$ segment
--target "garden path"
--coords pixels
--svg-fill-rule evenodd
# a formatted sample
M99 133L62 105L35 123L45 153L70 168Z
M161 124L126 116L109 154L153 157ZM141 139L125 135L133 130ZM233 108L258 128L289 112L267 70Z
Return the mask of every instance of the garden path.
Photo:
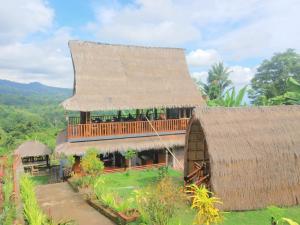
M44 185L40 185L36 187L36 193L38 201L43 211L53 218L55 222L73 220L75 221L77 225L113 225L114 223L98 212L86 203L80 194L76 193L72 190L67 182L63 182L65 183L60 183Z

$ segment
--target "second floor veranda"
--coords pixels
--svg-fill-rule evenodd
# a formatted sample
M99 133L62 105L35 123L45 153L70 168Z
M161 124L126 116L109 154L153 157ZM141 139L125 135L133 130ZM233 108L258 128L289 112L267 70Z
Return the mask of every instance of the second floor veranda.
M109 114L93 115L89 112L81 112L79 116L72 116L68 117L67 136L68 141L73 142L95 140L103 140L121 138L140 137L153 136L158 134L163 135L181 134L185 133L189 118L191 117L192 109L172 109L174 110L156 111L140 111L138 110L134 113L123 112L119 111L113 115L113 113Z

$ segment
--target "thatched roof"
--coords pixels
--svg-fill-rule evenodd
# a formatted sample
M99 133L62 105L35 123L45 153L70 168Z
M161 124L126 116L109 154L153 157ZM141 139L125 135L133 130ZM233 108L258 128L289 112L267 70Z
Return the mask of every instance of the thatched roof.
M170 108L179 107L192 107L201 105L203 101L199 91L198 91L189 74L183 49L116 45L77 41L70 41L69 45L72 57L74 70L74 96L62 103L66 110L79 111L94 111L107 110L130 109L142 109L164 107Z
M57 146L55 152L59 153L63 153L66 155L82 155L90 148L96 148L100 153L115 152L113 151L126 152L129 148L138 151L142 151L152 149L157 149L157 150L166 148L165 146L172 148L173 147L184 147L184 142L185 136L184 134L172 135L161 136L161 141L158 136L146 137L128 138L124 139L102 140L97 141L75 142L71 143L71 142L66 141L64 132L58 136L57 142Z
M194 126L199 126L204 134L204 138L207 143L206 149L210 161L211 169L211 181L212 189L216 194L224 203L224 209L231 210L243 210L260 208L272 205L286 206L299 204L300 198L300 106L276 106L272 107L232 108L198 108L190 122L189 127ZM191 131L187 133L186 140L186 153L192 148L193 134ZM198 144L202 142L198 137Z
M20 155L22 157L42 156L43 156L52 154L51 153L51 150L45 145L37 141L28 141L23 143L15 150L14 154Z

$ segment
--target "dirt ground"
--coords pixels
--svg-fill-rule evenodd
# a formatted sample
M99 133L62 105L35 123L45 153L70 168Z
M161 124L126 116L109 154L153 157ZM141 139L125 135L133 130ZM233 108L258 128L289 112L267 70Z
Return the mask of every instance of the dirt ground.
M40 205L43 210L57 222L61 221L72 220L79 225L113 225L114 223L104 216L99 213L85 202L80 194L73 192L68 183L64 182L65 183L58 183L54 184L42 185L37 186L36 191L37 198Z

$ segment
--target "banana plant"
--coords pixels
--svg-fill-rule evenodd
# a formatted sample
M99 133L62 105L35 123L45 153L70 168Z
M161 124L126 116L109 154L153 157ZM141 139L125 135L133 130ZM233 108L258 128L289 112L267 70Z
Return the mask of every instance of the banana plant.
M236 92L235 87L232 88L226 91L224 95L220 98L212 100L208 100L207 104L210 106L217 106L232 107L236 107L243 106L247 105L243 102L247 89L247 86L246 86L239 90L239 91L236 95Z
M289 77L286 82L287 88L287 92L286 92L282 95L269 99L269 104L272 105L282 105L280 104L289 105L300 105L300 83L295 80L296 79Z

